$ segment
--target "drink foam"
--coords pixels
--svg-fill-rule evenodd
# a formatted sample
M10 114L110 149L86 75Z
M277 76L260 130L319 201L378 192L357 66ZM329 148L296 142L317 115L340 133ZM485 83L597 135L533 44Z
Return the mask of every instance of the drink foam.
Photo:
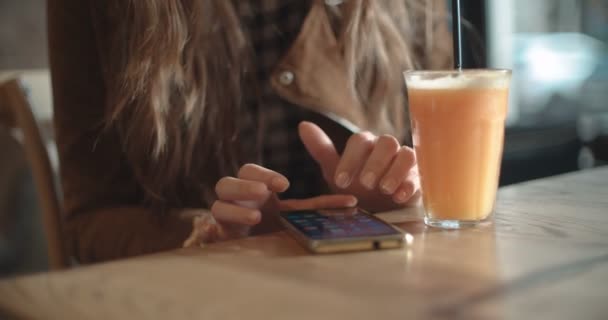
M404 73L407 87L411 89L416 89L435 90L440 89L444 90L463 89L508 89L509 85L510 75L508 71L488 70L472 70L468 71L428 71L416 71Z

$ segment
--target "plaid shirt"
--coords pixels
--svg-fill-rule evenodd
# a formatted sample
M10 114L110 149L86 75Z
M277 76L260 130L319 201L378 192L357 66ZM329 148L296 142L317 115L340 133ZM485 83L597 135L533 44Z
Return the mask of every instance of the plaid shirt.
M289 190L282 194L281 198L302 198L320 194L323 182L319 167L306 150L299 138L297 130L298 123L304 119L309 111L291 103L278 96L271 88L269 78L275 66L290 47L298 35L303 22L307 15L312 4L311 0L233 0L242 24L252 43L255 56L254 60L256 67L257 80L260 85L260 96L257 101L251 103L252 107L257 107L264 120L262 139L262 165L286 176L292 182ZM254 97L249 97L248 101L255 101Z

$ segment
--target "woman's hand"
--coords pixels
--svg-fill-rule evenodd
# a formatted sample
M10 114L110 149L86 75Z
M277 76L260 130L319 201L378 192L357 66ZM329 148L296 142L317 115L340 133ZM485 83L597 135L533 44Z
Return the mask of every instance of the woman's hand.
M225 177L219 180L215 188L218 200L215 201L211 207L211 215L201 216L195 220L193 233L183 246L189 246L195 243L205 243L247 236L252 227L262 224L261 229L270 229L265 224L269 225L276 224L275 214L281 211L327 208L351 207L357 205L357 199L350 195L327 195L307 199L289 200L279 200L275 193L281 193L288 189L289 185L287 178L276 172L254 164L247 164L240 168L237 177Z
M372 211L380 211L392 209L412 203L418 199L420 186L417 166L413 149L401 145L394 137L388 135L376 136L369 132L354 133L349 139L342 155L338 154L332 141L322 129L310 122L302 122L299 126L299 134L308 151L320 166L326 181L334 192L351 194L359 198L359 205L365 209Z

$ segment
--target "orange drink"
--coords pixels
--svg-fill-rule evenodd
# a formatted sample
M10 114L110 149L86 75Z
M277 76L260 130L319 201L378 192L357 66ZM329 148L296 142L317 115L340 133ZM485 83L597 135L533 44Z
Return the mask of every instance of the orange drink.
M414 71L405 73L408 95L414 148L419 168L425 213L425 224L432 226L446 228L458 228L474 225L489 218L494 208L499 175L504 135L504 127L507 111L510 70L454 70L452 71Z

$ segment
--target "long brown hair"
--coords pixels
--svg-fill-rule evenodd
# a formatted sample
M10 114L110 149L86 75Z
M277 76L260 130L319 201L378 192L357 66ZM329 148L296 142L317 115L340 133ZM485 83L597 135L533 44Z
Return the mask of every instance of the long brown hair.
M233 175L244 160L236 140L242 124L244 90L255 81L252 76L252 49L236 13L233 0L128 0L114 5L114 14L117 18L109 59L111 63L106 116L109 129L118 131L123 140L123 148L148 203L164 207L190 205L208 205L213 198L213 185L222 176ZM348 63L352 89L367 107L370 117L404 107L397 102L402 98L401 70L434 66L445 63L432 57L445 57L449 47L433 40L434 34L447 32L439 22L446 19L443 1L409 0L394 1L347 0L329 13L337 23L336 31L343 47L344 60ZM201 203L192 203L191 199L199 197ZM396 122L395 128L404 125Z

